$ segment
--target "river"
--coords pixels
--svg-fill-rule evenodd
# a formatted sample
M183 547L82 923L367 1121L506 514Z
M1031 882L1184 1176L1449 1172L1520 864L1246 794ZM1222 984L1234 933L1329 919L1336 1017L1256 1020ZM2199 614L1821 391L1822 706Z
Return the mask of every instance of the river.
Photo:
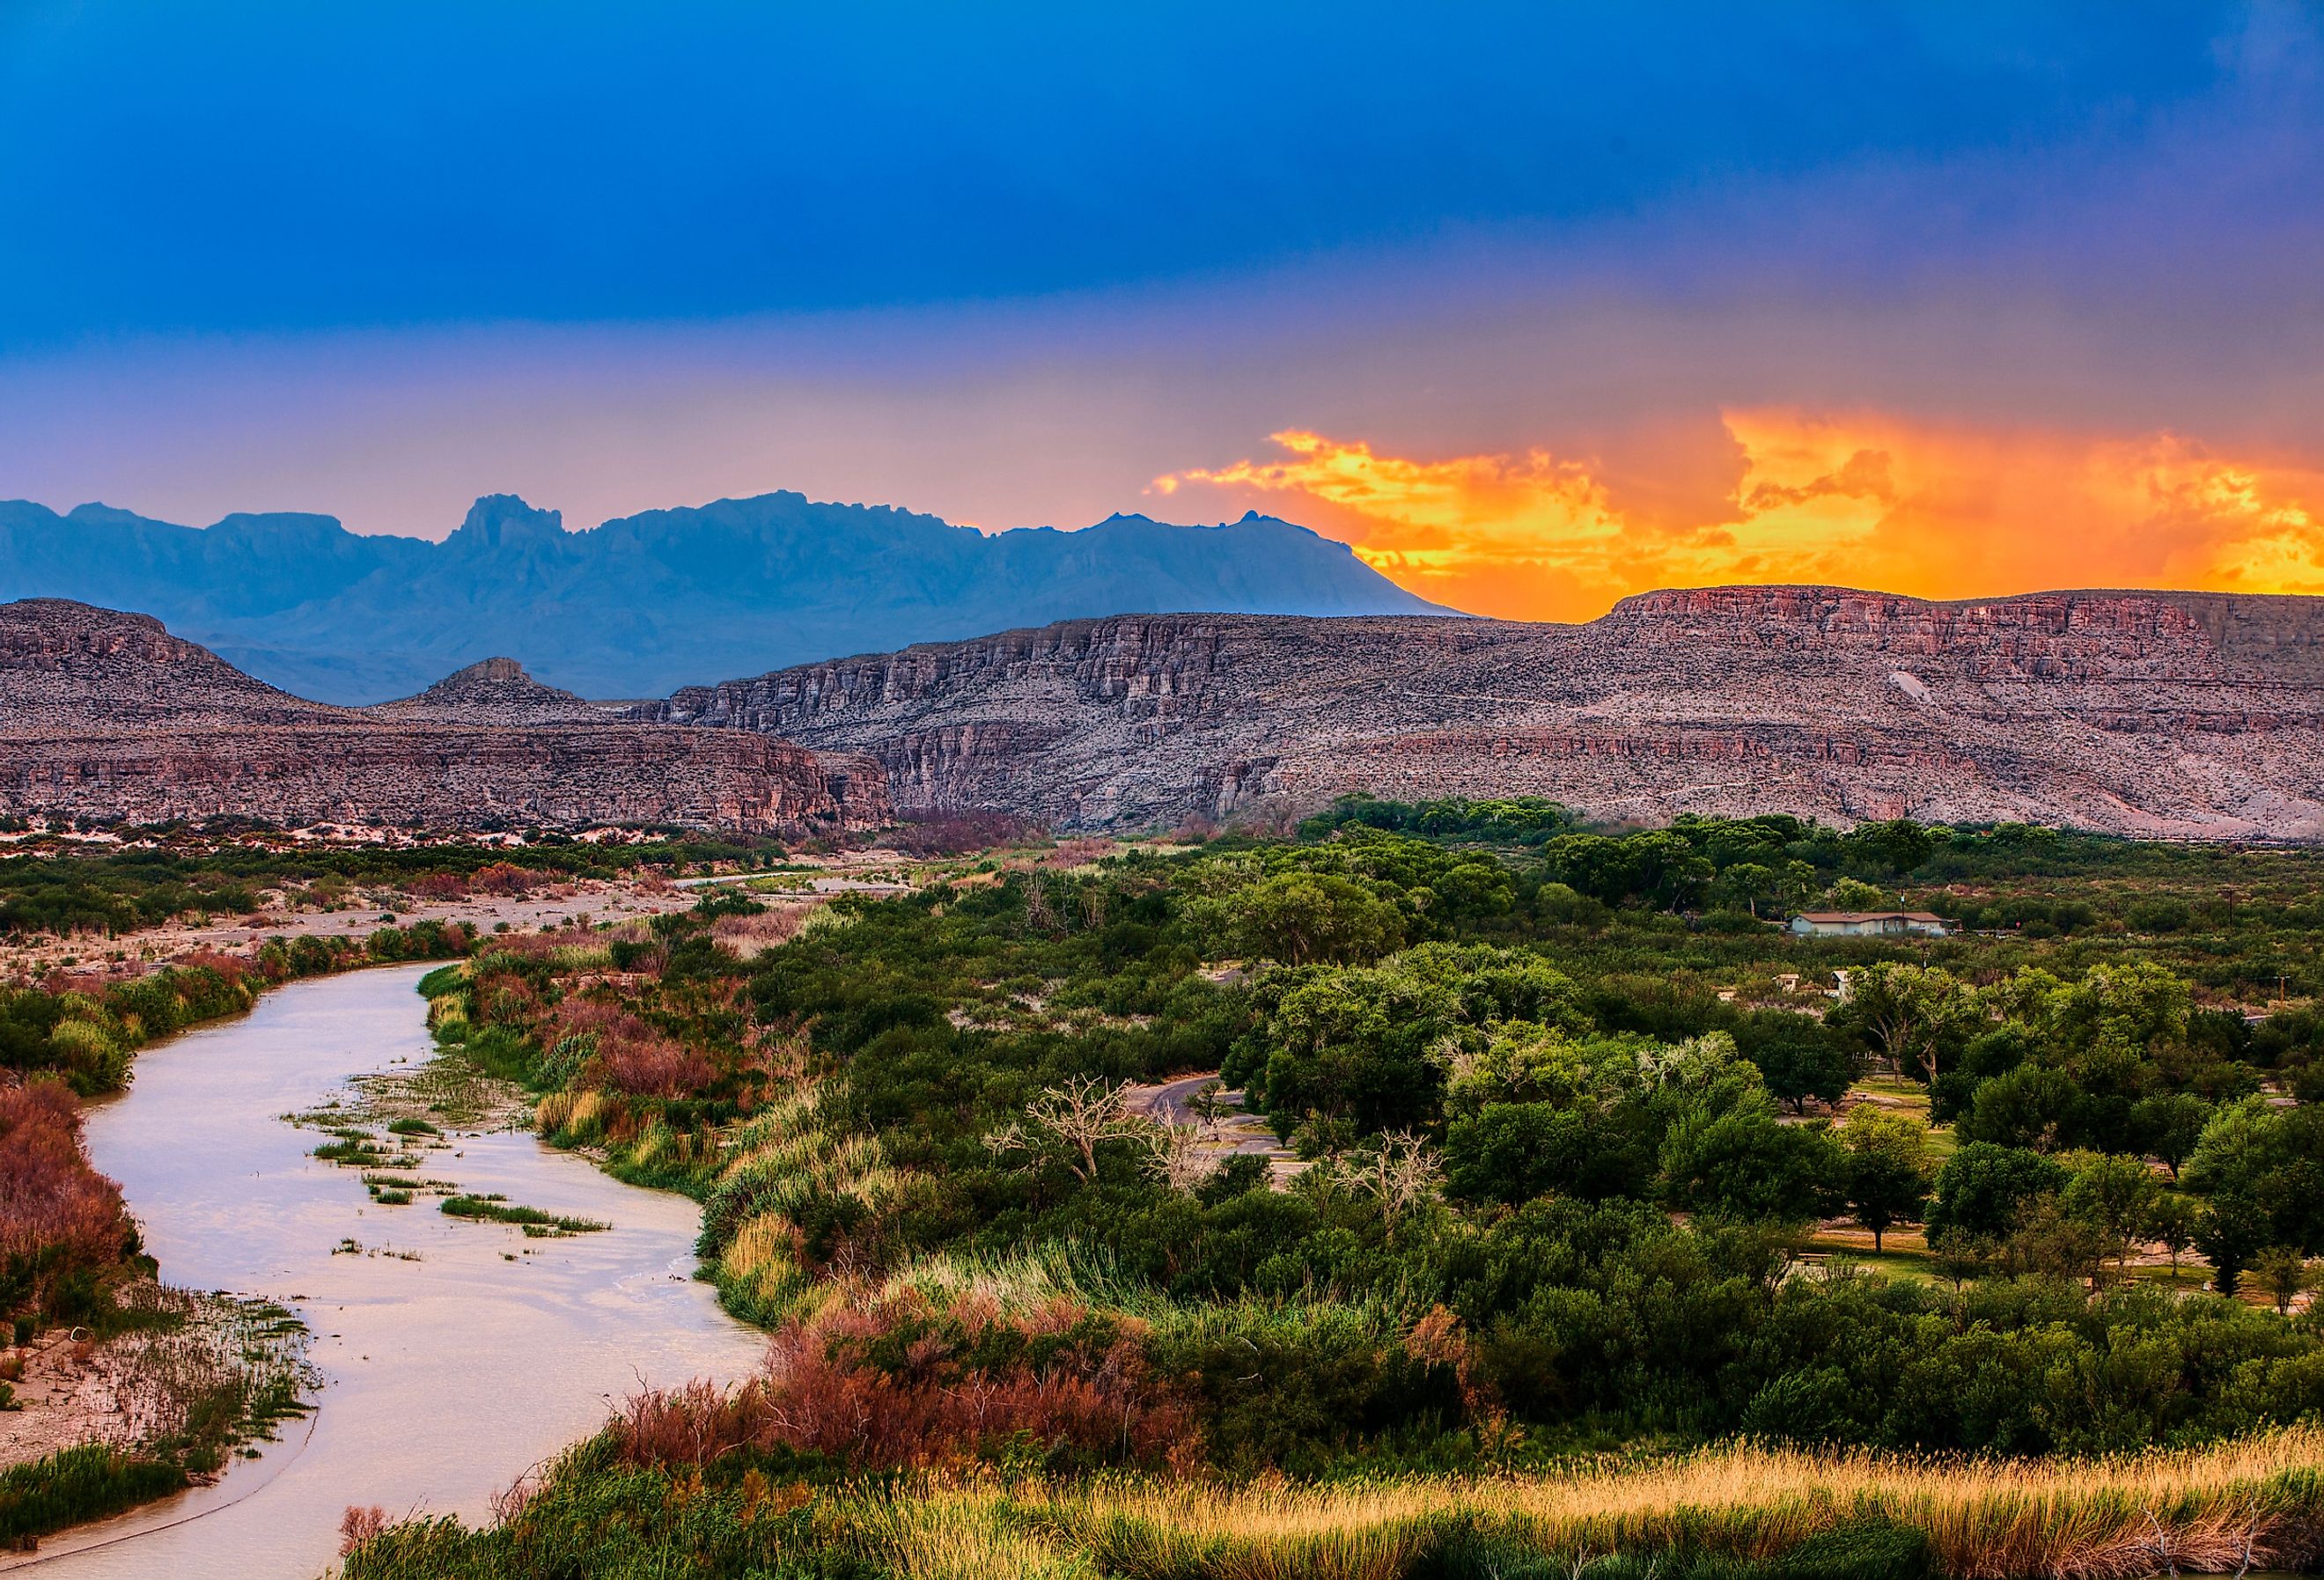
M644 1383L742 1376L759 1360L763 1340L718 1309L711 1289L691 1277L698 1210L683 1197L632 1188L520 1132L456 1137L454 1150L430 1152L425 1172L516 1203L613 1224L610 1232L528 1241L517 1228L447 1218L429 1197L398 1208L371 1203L357 1174L309 1157L320 1136L282 1119L341 1092L349 1076L430 1057L418 966L370 970L289 985L266 995L247 1018L186 1034L139 1055L130 1092L89 1112L87 1144L97 1167L119 1181L169 1283L276 1298L295 1308L316 1335L310 1357L327 1378L311 1420L290 1422L257 1461L238 1461L217 1484L51 1538L27 1566L40 1580L165 1575L173 1580L310 1580L334 1564L344 1509L378 1504L389 1512L487 1516L493 1494L602 1423L613 1404Z

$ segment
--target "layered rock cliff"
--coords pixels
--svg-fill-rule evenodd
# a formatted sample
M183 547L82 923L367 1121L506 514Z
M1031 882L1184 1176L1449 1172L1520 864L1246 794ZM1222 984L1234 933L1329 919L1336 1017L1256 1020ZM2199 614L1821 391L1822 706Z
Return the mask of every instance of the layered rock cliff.
M2153 836L2324 838L2324 602L2306 597L2082 591L1948 604L1827 587L1730 587L1646 594L1584 626L1402 617L1322 621L1264 616L1159 615L1082 621L814 665L681 692L635 717L757 732L875 756L902 808L1010 807L1064 827L1142 826L1231 815L1263 801L1296 810L1352 790L1399 797L1549 794L1606 817L1658 819L1678 811L1787 810L1836 820L1906 815L1941 820L2032 819Z
M295 825L326 821L472 830L516 827L669 824L764 834L874 825L888 816L883 776L843 755L834 761L764 735L659 726L622 720L531 680L512 660L485 661L413 698L365 710L312 704L264 685L149 619L51 599L0 605L0 810L124 818L137 823L240 814Z

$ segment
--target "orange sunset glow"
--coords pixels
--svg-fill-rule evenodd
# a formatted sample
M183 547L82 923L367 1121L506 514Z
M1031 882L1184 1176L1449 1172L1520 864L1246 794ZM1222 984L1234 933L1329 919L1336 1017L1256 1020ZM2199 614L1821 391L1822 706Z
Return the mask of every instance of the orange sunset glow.
M2222 455L2194 439L2166 432L2119 437L1947 428L1875 414L1818 416L1786 408L1722 411L1723 455L1686 457L1724 468L1733 485L1714 508L1690 507L1634 490L1599 459L1545 449L1415 459L1363 442L1296 429L1270 435L1279 455L1162 476L1152 491L1165 495L1207 491L1302 522L1348 542L1366 562L1420 595L1475 614L1528 619L1591 619L1622 596L1658 587L1748 582L1835 583L1945 599L2057 587L2170 587L2252 592L2324 592L2324 470L2310 463Z

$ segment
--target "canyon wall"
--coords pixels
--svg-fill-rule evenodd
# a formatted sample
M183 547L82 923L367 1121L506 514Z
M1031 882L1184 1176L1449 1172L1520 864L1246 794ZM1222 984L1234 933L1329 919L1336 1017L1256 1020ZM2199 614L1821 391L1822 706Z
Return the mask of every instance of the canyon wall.
M1828 587L1729 587L1644 594L1591 624L1569 626L1423 617L1310 620L1268 616L1145 615L1077 622L795 668L701 688L632 711L640 720L765 734L875 757L900 808L1011 808L1062 827L1143 827L1313 807L1351 790L1398 798L1550 794L1601 817L1655 821L1680 811L1784 810L1836 820L1905 815L1953 822L2024 818L2146 836L2324 838L2324 602L2308 597L2082 591L1949 604Z
M148 822L239 814L296 826L327 821L455 830L662 824L778 835L873 826L888 818L884 774L843 753L832 759L761 735L673 728L623 720L532 680L511 660L484 661L414 698L363 710L316 705L265 686L150 619L51 599L0 605L0 812L66 814Z

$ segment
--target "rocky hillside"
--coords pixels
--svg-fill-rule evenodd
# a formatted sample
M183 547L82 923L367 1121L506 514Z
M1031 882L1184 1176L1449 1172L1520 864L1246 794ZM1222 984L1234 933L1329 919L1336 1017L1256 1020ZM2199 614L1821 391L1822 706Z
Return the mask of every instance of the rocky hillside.
M378 706L370 711L384 716L455 718L508 724L587 721L604 722L607 715L574 693L540 684L514 659L494 656L463 668L414 696Z
M881 774L862 762L826 758L763 735L667 727L622 720L533 681L511 660L486 661L404 702L358 711L309 702L264 685L150 619L52 599L0 605L0 811L120 818L141 822L241 814L296 825L328 821L456 829L665 823L765 833L875 824L888 816Z
M1269 807L1294 811L1357 790L1394 797L1549 794L1604 817L1655 820L1679 811L1785 810L1838 820L1904 815L1940 820L2036 819L2150 836L2324 837L2324 601L2304 597L2079 591L1949 605L1827 587L1735 587L1646 594L1588 624L1568 626L1436 618L1313 620L1206 615L1133 616L1076 622L794 669L680 693L636 715L661 722L743 729L876 756L901 808L1017 808L1063 827L1157 825Z

